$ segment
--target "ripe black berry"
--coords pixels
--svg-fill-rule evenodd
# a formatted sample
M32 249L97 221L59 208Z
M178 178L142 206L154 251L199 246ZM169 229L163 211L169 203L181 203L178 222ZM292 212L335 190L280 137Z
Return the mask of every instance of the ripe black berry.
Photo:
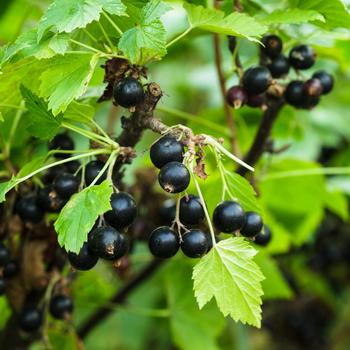
M77 254L70 252L68 254L68 259L70 263L74 268L78 270L85 271L92 269L97 263L98 259L98 257L96 256L89 250L87 241L85 242L78 254Z
M143 87L139 81L131 77L123 79L116 83L113 90L114 100L121 106L127 108L135 106L144 100L144 91Z
M160 209L160 215L164 223L169 224L173 222L175 218L176 214L176 203L173 199L169 199L165 201L164 201Z
M65 295L56 295L51 299L49 307L50 312L53 317L57 319L65 319L70 316L73 311L73 302L71 298Z
M11 279L11 278L15 277L19 270L19 268L17 262L13 261L10 261L4 266L3 271L3 277L7 279Z
M314 78L307 80L304 84L304 92L306 96L309 96L318 97L322 94L323 90L323 87L320 80L315 78Z
M150 155L152 163L159 169L168 163L174 161L181 163L183 161L184 147L182 143L176 140L176 138L169 136L164 136L152 145L150 151Z
M272 79L270 71L266 67L260 66L252 67L245 71L242 80L243 86L245 90L249 94L260 94L266 91L271 83Z
M148 242L151 253L155 256L159 258L169 258L175 255L179 249L180 245L179 239L179 235L175 231L169 227L165 226L156 229L152 232L149 238L149 242Z
M95 160L96 161L91 161L86 165L85 172L85 179L86 185L90 185L99 174L104 166L105 165L103 162ZM105 171L104 174L100 177L96 183L96 184L100 184L101 183L106 179L107 174Z
M6 282L4 278L2 277L0 277L0 296L4 295L5 291L6 291Z
M65 164L65 167L67 172L72 174L76 174L81 166L81 163L77 160L73 160L75 161L71 161Z
M267 35L263 37L262 42L263 46L261 48L262 53L267 56L271 58L274 58L281 54L283 46L282 40L276 35Z
M27 307L22 310L22 311L19 316L19 325L22 330L26 332L30 333L38 331L42 324L43 319L42 317L42 313L39 309L32 307Z
M180 201L180 221L185 224L190 225L197 225L203 221L205 214L199 197L194 195L190 195L183 197Z
M16 211L22 220L34 223L39 223L42 219L44 215L44 211L40 208L37 198L37 196L33 195L29 195L29 196L21 198L20 198L16 204Z
M2 267L6 265L9 261L10 259L10 255L8 250L6 246L1 242L0 243L0 267Z
M210 246L210 239L209 235L198 229L193 229L183 235L183 240L181 243L181 249L185 255L191 258L199 258L207 253Z
M79 178L72 174L68 173L63 173L58 175L55 179L53 183L53 188L60 197L65 198L69 198L75 193L79 190L80 180Z
M247 94L244 89L240 86L231 86L233 87L229 88L226 94L226 99L228 104L233 107L237 109L246 104L247 100Z
M100 227L92 231L89 236L88 242L88 246L91 251L96 255L101 258L109 260L116 260L122 257L125 253L125 237L122 236L121 233L112 227L108 226L103 226L105 227Z
M38 203L41 209L47 212L57 212L61 210L65 204L66 204L67 200L62 198L54 191L53 192L52 186L46 186L38 191L37 197Z
M288 74L289 73L290 65L288 60L284 55L280 55L273 59L271 63L267 65L268 69L269 69L273 78L280 78Z
M263 227L263 223L262 219L260 215L254 212L246 212L245 218L245 222L243 226L240 231L241 235L247 237L253 237L259 233L262 229Z
M314 65L316 57L316 54L312 47L311 47L307 45L298 45L291 50L289 56L289 61L292 66L296 69L303 70L308 69Z
M190 182L190 175L188 170L185 165L179 162L171 162L163 166L160 171L158 177L159 183L162 188L167 192L172 193L179 193L185 190L188 186Z
M255 94L249 94L248 96L247 105L251 107L256 108L261 107L266 104L266 96L263 92L263 94L253 95Z
M320 100L320 97L318 96L307 96L305 93L305 99L302 107L305 109L311 109L315 107L319 104Z
M257 244L262 246L266 246L270 241L272 235L270 230L265 224L262 230L262 231L257 234L254 241Z
M137 209L135 201L133 197L129 194L125 192L120 192L112 194L110 201L112 209L105 214L105 218L109 224L117 229L122 229L127 227L131 225L136 217L137 213Z
M286 88L284 95L286 102L291 105L299 108L303 106L305 97L304 94L304 82L297 80L289 83Z
M73 140L68 134L64 133L56 135L49 144L49 150L60 150L67 151L74 150L75 145ZM69 155L62 153L56 153L54 156L57 158L65 158Z
M224 201L217 205L214 211L213 216L213 221L215 226L220 232L227 233L232 233L242 228L245 222L245 216L243 208L241 207L239 203L232 201Z
M334 79L332 75L322 70L320 71L318 71L313 74L312 78L319 79L322 85L323 89L322 95L323 94L327 94L332 91L334 84Z

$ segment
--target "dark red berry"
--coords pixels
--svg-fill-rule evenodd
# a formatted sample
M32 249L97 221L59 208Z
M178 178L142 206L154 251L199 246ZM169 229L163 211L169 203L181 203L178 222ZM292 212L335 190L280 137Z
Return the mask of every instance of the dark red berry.
M150 155L152 163L159 169L168 163L174 161L181 163L183 161L184 147L182 143L175 138L171 136L164 136L152 145L150 151Z
M69 173L63 173L58 175L55 179L53 183L53 188L58 195L62 198L66 198L67 199L71 197L74 193L78 192L80 183L80 181L79 177Z
M179 236L174 230L167 226L163 226L156 229L152 232L149 238L149 242L148 242L151 253L155 256L159 258L168 258L172 257L176 254L179 249L180 245Z
M180 220L183 224L190 225L197 225L201 223L204 219L205 215L204 210L199 197L194 195L190 195L183 197L180 201Z
M64 133L56 135L50 142L49 145L49 150L54 150L69 151L74 150L75 147L73 139L67 134L65 133ZM55 153L54 157L59 158L66 158L70 155L69 154L61 153Z
M65 295L56 295L50 300L49 310L52 316L57 319L66 319L72 314L73 310L73 302L71 298Z
M132 107L137 105L143 101L145 96L143 87L137 79L130 77L123 79L116 83L113 89L113 93L116 103L123 107L127 108Z
M253 108L256 108L264 106L266 103L266 96L263 92L263 94L253 95L255 94L249 94L248 96L247 105Z
M24 332L31 333L38 331L42 324L43 319L42 314L42 312L38 309L34 307L25 307L21 312L19 316L19 326Z
M247 100L247 94L244 89L240 86L236 85L238 86L233 86L229 88L226 94L226 99L228 104L233 107L237 109L246 104Z
M240 231L241 235L247 237L253 237L255 236L262 230L263 226L263 221L261 217L258 213L254 212L246 212L245 218L245 222L243 226Z
M317 79L319 79L322 85L323 90L322 93L323 95L327 94L332 91L334 84L334 80L333 76L325 71L321 70L322 71L318 71L313 74L312 78Z
M68 253L68 259L70 263L74 268L78 270L85 271L92 269L97 263L98 261L98 257L96 256L89 250L87 241L85 242L78 254L71 252Z
M311 47L307 45L298 45L291 50L289 56L289 61L292 66L296 69L301 70L309 69L310 68L314 65L316 57L316 54L312 47Z
M323 90L323 87L320 80L315 78L314 78L307 80L304 84L304 92L306 96L318 97L322 94Z
M90 185L99 174L102 170L105 164L100 161L97 160L89 162L86 166L85 171L85 181L86 185ZM101 184L106 178L107 174L106 170L101 177L100 177L96 183L97 184Z
M163 166L160 171L158 176L159 184L166 192L171 193L179 193L185 190L188 186L190 182L190 175L188 170L185 165L179 162L171 162Z
M214 211L213 216L213 221L215 226L220 232L227 233L232 233L241 229L245 222L245 214L243 209L238 202L231 201L224 201L217 205Z
M270 71L273 78L280 78L288 74L290 69L290 65L288 59L283 55L279 55L270 62L267 66Z
M269 245L267 244L271 241L272 235L270 230L265 224L261 232L258 233L255 238L254 242L259 245L264 246Z
M263 37L262 42L263 46L261 46L261 50L263 54L271 58L274 58L281 54L283 46L282 40L276 35L267 35Z
M271 84L272 83L272 79L270 71L266 67L260 66L252 67L245 71L242 80L243 87L245 91L249 94L260 94L266 91Z
M183 235L181 245L182 250L185 255L191 258L199 258L207 253L211 244L211 240L209 235L198 229L192 229Z

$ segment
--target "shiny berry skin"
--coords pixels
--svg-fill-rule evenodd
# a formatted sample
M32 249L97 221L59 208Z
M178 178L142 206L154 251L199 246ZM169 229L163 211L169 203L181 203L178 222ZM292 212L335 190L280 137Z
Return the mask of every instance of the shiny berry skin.
M273 78L280 78L288 74L290 69L290 65L288 60L284 55L280 55L278 56L272 60L272 62L267 65L267 67L270 71Z
M299 70L303 70L311 68L314 65L316 57L316 54L312 47L311 47L307 45L298 45L291 50L289 56L289 61L291 65L292 66L296 69Z
M190 195L183 197L180 201L180 220L183 224L190 225L197 225L201 223L204 219L205 216L202 204L199 197L194 195Z
M241 229L245 222L245 214L243 209L238 202L230 201L226 200L222 202L217 205L214 211L213 216L213 221L215 226L220 232L227 233L232 233Z
M61 210L65 204L66 204L67 200L62 198L54 191L53 192L52 186L46 186L46 187L39 189L37 196L38 204L42 210L46 211L47 212L57 212Z
M16 204L15 208L17 213L23 221L25 221L35 223L39 223L42 219L44 215L44 211L41 209L39 205L37 196L33 195L31 195L24 197L20 198Z
M143 87L137 79L130 77L121 80L114 85L113 92L114 98L117 103L121 106L127 108L132 107L137 105L143 101L145 95Z
M262 107L266 102L266 96L264 93L262 94L255 95L251 94L248 96L247 105L253 108L255 108Z
M90 185L99 174L103 168L105 164L101 161L95 160L96 161L91 161L86 165L85 172L85 182L87 186ZM96 183L96 185L102 183L106 178L107 174L105 171L104 174L100 177Z
M10 258L10 254L6 246L1 242L0 243L0 267L2 267L6 265L9 262Z
M255 243L261 246L266 246L271 241L272 235L270 230L265 224L263 228L256 236L254 242Z
M245 91L249 94L260 94L266 91L270 85L272 80L271 74L269 70L265 67L261 66L253 67L245 71L242 79L242 83Z
M0 277L0 296L4 295L6 290L6 282L4 278L2 277Z
M112 227L108 226L104 226L94 229L90 234L88 240L88 247L94 254L103 259L110 260L116 260L122 257L125 253L125 237L122 236L121 233Z
M68 173L63 173L58 175L55 179L53 183L53 188L55 191L60 197L68 199L69 198L75 193L78 192L80 183L80 179L76 176L72 174Z
M263 46L260 47L263 54L271 58L275 58L281 54L283 48L283 44L281 39L276 35L267 35L263 37L262 42Z
M164 136L152 145L150 151L150 157L152 162L157 168L161 168L168 163L174 161L181 163L183 160L184 148L183 144L173 137L169 136Z
M315 78L314 78L307 80L304 84L304 92L306 96L309 96L318 97L322 94L323 90L323 87L320 80Z
M182 250L185 255L191 258L199 258L206 254L210 248L211 242L209 235L198 229L193 229L183 235L181 245Z
M334 80L333 76L325 71L321 70L316 72L315 72L312 77L312 78L317 79L321 82L323 89L322 94L324 95L329 93L332 91L334 84Z
M10 261L4 266L3 271L3 277L7 279L10 279L16 276L19 271L19 267L16 261Z
M22 311L19 316L19 325L20 329L28 333L32 333L38 331L42 324L43 320L42 312L38 309L33 307L25 307Z
M81 163L77 160L73 160L75 161L71 161L65 164L65 167L67 172L72 174L76 174L81 166Z
M226 95L226 100L229 105L237 109L246 104L248 97L246 92L242 87L237 85L238 86L233 86L227 90Z
M175 219L176 213L176 204L175 200L171 199L167 199L169 200L164 201L160 209L160 215L162 219L163 222L168 224L172 223Z
M78 254L71 252L68 253L68 259L70 263L75 269L83 271L87 271L91 269L96 265L98 261L98 257L93 254L88 247L88 243L86 242L85 242L80 250Z
M190 174L188 170L184 164L177 162L171 162L163 166L160 171L158 176L159 184L166 192L171 193L179 193L185 190L188 186L190 182Z
M105 218L110 225L117 229L122 229L127 227L131 225L135 219L137 215L137 210L136 203L133 197L129 194L125 192L120 192L112 194L110 201L112 209L105 214Z
M49 310L52 316L57 319L61 319L62 320L67 318L72 314L74 306L71 298L65 295L56 295L50 300Z
M162 226L154 230L151 234L148 242L151 253L156 257L164 259L173 257L176 254L180 247L179 235L171 228L166 226Z
M303 106L305 97L304 94L304 82L297 80L289 83L286 88L284 95L286 102L291 105L299 108Z
M263 223L262 219L260 215L254 212L246 212L245 218L245 222L243 226L240 231L241 235L245 237L253 237L257 235L262 229L263 227Z
M56 135L50 142L49 145L49 150L58 150L67 151L74 150L75 147L73 139L67 134L65 133L64 133ZM68 154L61 153L58 153L54 154L54 157L60 159L66 158L70 155Z

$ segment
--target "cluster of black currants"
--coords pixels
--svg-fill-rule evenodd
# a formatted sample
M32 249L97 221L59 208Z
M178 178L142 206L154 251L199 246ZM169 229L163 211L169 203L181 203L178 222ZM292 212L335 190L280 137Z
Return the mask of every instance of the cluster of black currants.
M251 107L264 107L267 101L266 97L269 87L276 84L276 79L284 78L289 74L291 66L296 71L309 69L314 65L316 58L316 54L312 47L305 45L298 45L291 49L288 58L283 53L283 43L280 37L276 35L267 35L262 39L261 54L261 65L247 69L243 74L240 85L233 86L228 90L226 95L227 101L232 107L239 108L245 104ZM319 103L321 95L327 94L333 89L334 81L333 76L322 70L314 73L311 78L305 81L299 80L293 80L286 85L284 95L285 101L289 104L297 108L311 109Z

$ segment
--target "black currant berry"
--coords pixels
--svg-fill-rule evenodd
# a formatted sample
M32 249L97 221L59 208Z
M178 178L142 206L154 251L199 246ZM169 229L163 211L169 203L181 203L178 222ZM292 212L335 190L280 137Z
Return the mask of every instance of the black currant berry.
M242 79L242 83L245 90L248 94L260 94L266 91L270 85L272 81L271 73L266 67L260 66L252 67L245 71Z
M314 78L307 80L304 84L304 92L306 96L318 97L321 96L321 95L323 91L323 87L320 80L316 78Z
M53 181L58 175L67 171L66 168L65 164L62 164L49 168L48 172L44 174L43 178L42 179L45 184L50 185L51 185Z
M74 150L75 145L73 139L67 134L64 133L56 135L50 142L49 145L49 150L58 150L67 151ZM55 158L67 158L68 154L61 153L57 153L53 156L55 156Z
M152 145L150 151L150 157L152 162L157 168L161 168L168 163L174 161L181 163L183 160L184 148L183 144L173 137L169 136L164 136Z
M86 185L90 185L99 174L103 168L105 164L101 161L95 160L96 161L91 161L86 165L85 172L85 179ZM96 183L97 184L101 184L106 178L107 174L105 171L104 174L100 177Z
M240 231L241 235L245 237L253 237L255 236L262 230L263 226L263 222L261 217L258 213L254 212L246 212L245 218L245 222L243 226Z
M78 253L79 254L77 254L70 252L68 254L68 259L70 263L74 268L78 270L85 271L92 269L97 263L98 259L98 257L93 254L88 247L88 243L86 241Z
M283 46L282 40L276 35L267 35L263 37L262 42L263 46L261 46L261 50L263 54L271 58L275 58L281 54Z
M4 295L6 291L6 282L4 278L2 277L0 277L0 296Z
M29 196L21 198L20 198L16 204L16 211L17 213L23 221L26 221L34 223L39 223L42 219L44 215L44 212L40 207L37 196L33 195L29 195Z
M53 188L58 195L63 198L70 198L74 193L78 192L80 183L80 179L76 176L72 174L68 173L63 173L58 175L55 179L53 183Z
M54 191L53 190L52 186L46 186L46 187L39 189L37 196L38 204L42 210L46 211L47 212L57 212L61 210L65 204L66 204L67 200L62 198Z
M94 254L103 259L110 260L116 260L122 257L125 253L125 237L122 237L121 233L112 227L107 226L97 228L90 233L88 241L88 247Z
M18 266L17 262L12 260L13 261L10 261L4 266L3 271L3 277L7 279L10 279L16 276L19 270L19 266Z
M305 109L311 109L315 107L319 104L320 100L320 97L318 96L308 96L305 94L303 106L301 106Z
M143 87L137 79L130 77L121 80L114 85L113 93L115 101L121 106L127 108L132 107L137 105L143 101L145 96Z
M262 230L262 231L257 234L254 241L255 243L262 246L266 246L271 240L271 237L272 235L270 230L265 224Z
M311 47L307 45L298 45L291 50L289 56L289 61L292 66L296 69L301 70L309 69L310 68L314 65L316 57L316 54L312 47Z
M183 197L180 201L180 220L183 224L190 225L197 225L201 223L204 219L205 216L203 207L201 203L201 201L199 197L194 195L190 195Z
M322 85L323 89L322 93L323 95L327 94L332 91L334 84L334 80L333 76L325 71L321 70L322 71L318 71L313 74L312 78L317 79L319 79Z
M65 164L65 167L67 172L72 174L76 174L81 166L81 163L77 160L73 160L75 161L71 161Z
M131 225L136 217L137 213L137 209L135 201L133 197L129 194L125 192L120 192L112 194L110 201L112 209L105 214L105 218L110 225L117 229L122 229L127 227Z
M151 252L155 257L162 258L168 258L172 257L176 254L180 247L179 236L174 230L167 226L163 226L156 229L152 232L149 238L148 245L149 243L149 248Z
M253 108L256 108L264 106L266 103L266 96L263 92L263 94L253 95L255 94L249 94L248 96L247 105Z
M173 199L169 199L165 201L164 201L160 209L160 215L162 219L163 222L168 224L172 223L175 219L176 213L176 203Z
M280 55L273 59L271 63L267 65L268 69L269 69L273 78L280 78L288 74L289 73L290 65L288 60L284 55Z
M28 333L30 333L38 331L42 324L43 319L42 314L42 313L39 309L32 307L25 307L22 311L19 316L19 327L24 331Z
M213 216L213 221L215 226L220 232L227 233L232 233L241 229L245 222L245 214L243 209L238 202L231 201L223 201L217 205L214 211Z
M49 309L52 316L57 319L66 319L72 314L73 310L73 302L71 298L65 295L55 295L51 300L50 302Z
M160 186L168 193L179 193L185 190L188 186L190 182L190 174L188 170L185 165L179 162L173 162L168 163L162 167L159 173L158 178Z
M10 258L10 254L6 246L1 242L0 243L0 267L2 267L6 265L9 262Z
M183 235L181 245L182 250L185 255L191 258L199 258L207 253L211 243L209 242L211 241L209 235L198 229L192 229Z
M297 80L289 83L286 88L284 95L286 102L291 105L295 107L301 108L303 106L305 98L304 93L304 82Z
M244 89L240 86L236 85L238 86L233 86L229 88L226 94L226 100L229 105L237 109L247 103L248 96Z

